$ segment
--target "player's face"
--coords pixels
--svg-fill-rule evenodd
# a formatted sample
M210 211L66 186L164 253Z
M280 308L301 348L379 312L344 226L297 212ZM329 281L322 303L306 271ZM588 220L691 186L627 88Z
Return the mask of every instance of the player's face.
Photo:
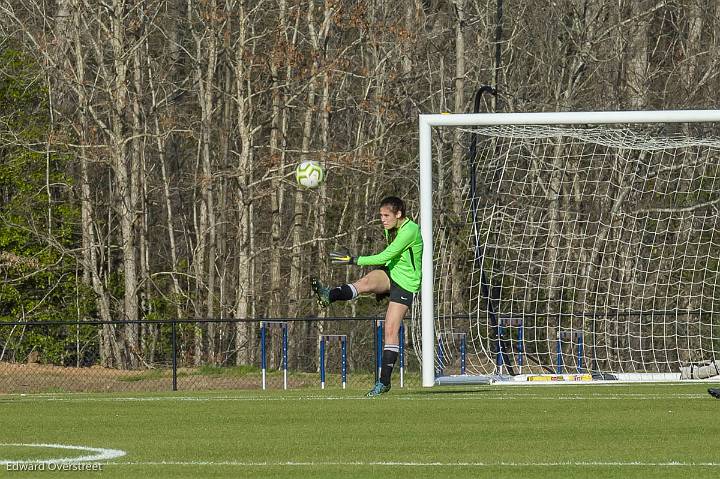
M381 206L380 209L380 219L383 226L386 230L388 230L396 227L401 216L401 211L393 212L391 208L387 206Z

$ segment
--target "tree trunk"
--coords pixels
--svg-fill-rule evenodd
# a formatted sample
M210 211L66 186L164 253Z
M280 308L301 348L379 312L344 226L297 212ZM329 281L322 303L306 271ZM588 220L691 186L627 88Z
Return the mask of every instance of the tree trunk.
M247 49L246 31L248 19L245 7L245 2L241 1L238 8L238 30L236 37L235 56L233 66L235 81L235 97L238 133L240 140L237 167L237 240L237 258L236 262L237 280L235 291L234 319L246 319L252 315L251 304L253 293L252 271L253 255L251 240L252 198L250 183L253 167L251 146L253 133L249 123L250 92L248 88L251 71L246 68L246 61L245 57ZM236 365L249 364L252 360L252 324L239 322L235 324Z
M123 20L125 13L125 2L121 0L113 0L113 15L111 20L112 32L111 42L113 56L114 76L113 106L111 113L112 150L113 166L118 197L118 211L120 222L121 243L124 280L124 289L123 318L129 321L138 321L138 301L137 262L135 224L137 198L136 187L133 183L132 169L135 165L128 162L129 158L125 133L125 116L127 112L128 102L126 52L127 47ZM129 324L124 331L126 350L126 367L135 368L138 364L137 354L139 345L136 325Z
M285 141L282 117L284 113L283 89L280 77L280 63L285 45L284 37L286 33L286 19L287 9L285 0L280 0L280 5L278 17L279 30L275 39L274 51L270 60L270 71L272 84L271 103L271 129L267 162L270 168L277 168L281 175L284 170L284 153L280 143ZM274 175L271 181L270 204L271 223L270 252L270 282L268 303L266 316L270 318L283 316L282 283L281 259L284 254L282 250L283 229L284 229L282 213L284 207L283 194L284 187L278 175Z
M651 3L655 0L628 0L631 18L637 18L629 32L629 40L627 46L626 75L626 85L627 91L626 100L629 110L639 110L645 108L647 99L649 65L648 60L648 36L649 22L647 13L650 9Z

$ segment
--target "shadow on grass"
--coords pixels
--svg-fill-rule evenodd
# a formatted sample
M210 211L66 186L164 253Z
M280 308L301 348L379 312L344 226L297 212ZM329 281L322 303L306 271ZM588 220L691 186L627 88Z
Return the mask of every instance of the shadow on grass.
M434 387L430 389L423 389L407 391L407 395L425 396L430 395L447 395L470 394L484 394L492 392L497 392L497 389L487 385L472 386L474 387L463 386L441 387Z

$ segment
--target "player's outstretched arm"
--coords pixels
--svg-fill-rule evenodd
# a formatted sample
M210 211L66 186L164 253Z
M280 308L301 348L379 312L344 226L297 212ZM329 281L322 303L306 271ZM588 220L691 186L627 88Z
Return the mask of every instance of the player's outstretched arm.
M341 264L349 265L356 264L356 260L357 258L346 253L331 252L329 255L331 259L332 264Z
M418 228L416 224L414 226L401 228L395 239L380 253L374 255L357 257L355 264L362 266L383 265L399 255L409 246L413 243L418 233Z

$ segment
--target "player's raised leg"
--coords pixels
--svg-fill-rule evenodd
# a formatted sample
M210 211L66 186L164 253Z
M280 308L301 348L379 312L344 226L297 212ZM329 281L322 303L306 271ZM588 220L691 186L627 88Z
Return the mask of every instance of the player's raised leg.
M381 270L374 270L369 273L354 283L340 285L333 288L326 287L318 278L312 278L311 283L312 289L316 296L318 305L323 308L336 301L347 301L356 298L359 294L368 293L384 294L388 292L390 287L390 282L386 273Z

